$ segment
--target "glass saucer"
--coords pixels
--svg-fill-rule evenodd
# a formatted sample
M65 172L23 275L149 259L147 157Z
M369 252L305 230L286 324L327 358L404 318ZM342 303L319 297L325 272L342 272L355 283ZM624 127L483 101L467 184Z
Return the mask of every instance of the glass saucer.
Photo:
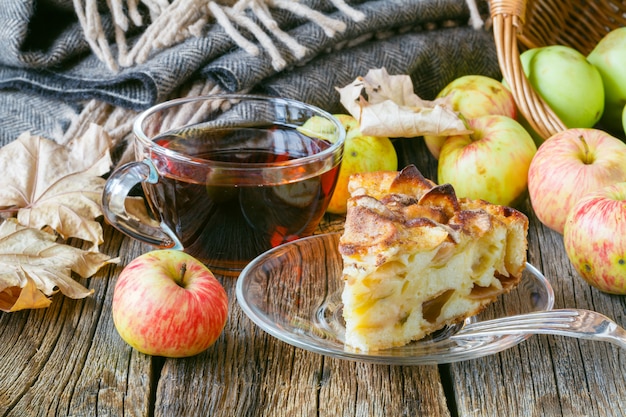
M294 241L275 248L259 256L246 266L238 278L236 292L238 303L249 318L269 334L291 345L327 356L350 360L385 364L412 365L447 363L472 359L496 353L514 346L527 339L530 335L514 335L473 337L469 339L453 339L449 338L467 323L515 314L553 309L554 293L549 283L539 270L528 263L521 283L511 292L502 296L479 315L468 319L463 323L446 327L423 339L401 347L372 352L356 351L344 345L344 322L342 316L341 292L344 284L341 278L342 262L338 249L339 233L314 236Z

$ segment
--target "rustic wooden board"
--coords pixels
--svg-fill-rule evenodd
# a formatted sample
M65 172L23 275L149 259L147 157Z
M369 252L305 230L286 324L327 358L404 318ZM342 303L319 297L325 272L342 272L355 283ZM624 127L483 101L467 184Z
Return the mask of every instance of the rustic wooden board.
M54 296L52 305L46 309L20 312L0 315L0 323L5 337L0 347L0 416L73 416L106 415L149 416L150 380L152 358L134 353L119 337L115 331L110 314L110 298L112 294L112 286L124 263L137 253L138 245L134 244L109 228L105 228L105 245L102 250L114 256L123 252L122 264L106 266L90 279L81 281L86 286L95 290L94 294L83 300L71 300L59 294Z
M329 358L291 346L268 335L247 318L236 303L234 289L236 281L232 278L225 278L223 282L228 291L230 302L229 319L225 333L212 348L197 357L181 360L165 360L158 388L155 416L194 415L201 410L207 415L218 416L244 415L249 416L369 416L410 415L423 411L424 415L449 416L437 366L419 367L399 367L365 364ZM165 400L177 397L177 401Z
M96 276L82 282L96 293L85 300L71 300L57 294L50 309L0 314L3 341L0 345L0 416L20 417L41 416L237 416L619 416L626 415L626 353L608 344L553 336L535 336L508 350L489 357L441 366L389 366L358 363L329 358L293 347L275 339L255 326L235 303L235 279L220 277L230 296L230 316L225 331L212 348L195 357L175 360L150 357L136 352L123 342L115 330L111 316L111 302L114 285L121 269L133 258L151 249L126 238L109 227L105 227L104 253L121 258L121 263L103 268ZM579 307L600 311L626 326L626 297L603 294L583 282L571 267L565 255L560 235L543 227L531 214L529 241L529 260L547 275L555 290L556 307ZM436 178L436 166L419 139L395 140L401 155L400 167L413 162L427 177ZM327 215L319 232L342 230L343 218Z
M490 357L453 365L451 369L459 415L468 416L501 415L512 416L626 416L626 369L625 352L610 344L551 335L537 335L510 350ZM626 297L604 294L589 285L579 277L567 258L563 245L562 236L542 225L533 214L527 203L524 210L529 216L531 222L529 234L529 262L538 267L550 281L555 293L555 308L584 308L598 311L614 319L622 326L626 325Z

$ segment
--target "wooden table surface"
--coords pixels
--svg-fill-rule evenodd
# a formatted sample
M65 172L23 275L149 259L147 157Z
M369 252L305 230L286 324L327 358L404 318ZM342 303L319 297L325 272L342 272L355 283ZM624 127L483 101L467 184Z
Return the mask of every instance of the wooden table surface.
M122 258L120 264L104 267L93 277L81 282L95 290L94 295L84 300L72 300L58 294L47 309L0 314L0 416L166 416L330 416L626 416L626 351L605 343L548 335L534 336L514 347L494 355L452 364L420 366L395 366L359 363L326 357L290 346L272 337L254 325L236 303L234 278L220 277L230 297L230 315L225 331L209 350L197 356L184 359L165 359L141 354L127 346L116 333L111 316L111 302L114 285L121 270L130 260L151 248L129 239L107 226L102 252ZM604 294L584 283L572 268L565 254L561 236L542 226L525 205L522 209L531 217L528 260L547 275L555 291L555 308L571 307L596 310L613 318L626 327L626 297ZM401 166L414 162L428 177L435 178L435 164L420 139L396 140ZM326 218L319 232L341 228L342 218Z

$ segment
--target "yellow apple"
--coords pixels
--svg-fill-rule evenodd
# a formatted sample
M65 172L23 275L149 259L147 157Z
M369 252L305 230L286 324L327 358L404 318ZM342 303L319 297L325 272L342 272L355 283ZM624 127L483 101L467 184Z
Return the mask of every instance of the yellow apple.
M326 212L337 214L345 214L347 209L347 201L349 197L348 182L350 175L361 172L369 172L385 170L397 170L398 164L397 154L393 145L389 138L363 135L360 130L358 121L350 115L344 114L333 115L341 122L346 131L343 158L334 192Z
M517 114L517 108L512 94L504 84L492 78L481 75L466 75L455 79L447 85L438 93L437 98L446 98L448 104L454 111L459 113L467 120L486 115L495 114L503 115L515 119ZM443 145L448 137L444 136L424 135L424 139L429 150L434 157L438 159Z
M349 197L348 186L349 177L354 173L367 172L397 170L398 166L397 154L391 141L388 137L363 135L360 129L359 122L352 116L348 114L334 114L346 130L343 155L335 188L328 207L326 211L335 214L345 214L347 210L347 201ZM318 117L313 117L297 129L303 134L324 139L332 142L333 138L328 133L330 126L329 121Z
M442 147L438 163L438 184L450 183L454 188L457 196L485 200L497 205L515 206L523 200L527 191L527 178L528 170L537 148L530 134L514 119L501 115L486 115L468 120L472 134L450 136Z

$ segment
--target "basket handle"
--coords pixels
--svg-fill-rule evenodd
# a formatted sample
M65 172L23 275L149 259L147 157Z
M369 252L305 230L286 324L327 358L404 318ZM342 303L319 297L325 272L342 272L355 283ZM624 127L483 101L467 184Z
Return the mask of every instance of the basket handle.
M533 88L524 73L520 58L518 46L518 37L522 34L524 23L526 4L526 0L491 0L490 5L494 37L499 65L504 78L508 84L519 110L533 128L544 140L557 133L566 129L564 124Z

